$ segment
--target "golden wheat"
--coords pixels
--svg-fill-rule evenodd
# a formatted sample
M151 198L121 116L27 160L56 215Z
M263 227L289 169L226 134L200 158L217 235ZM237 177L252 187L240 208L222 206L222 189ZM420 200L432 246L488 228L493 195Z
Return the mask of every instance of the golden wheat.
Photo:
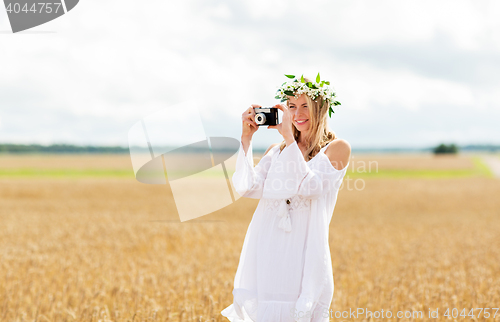
M226 321L219 312L231 303L233 281L247 227L258 201L243 198L223 209L201 218L183 223L179 222L171 192L167 185L147 185L128 179L50 179L36 180L3 178L0 182L0 321ZM445 308L480 308L500 306L500 237L498 233L500 225L500 180L484 178L422 179L365 179L365 188L360 191L342 188L330 227L330 239L335 287L331 309L335 312L364 307L373 311L424 311L424 318L395 319L381 318L370 321L437 321L428 317L428 309L438 309L441 316ZM199 181L209 189L212 179L207 178ZM330 320L369 321L363 318ZM99 165L112 166L107 160ZM495 321L479 317L478 321Z

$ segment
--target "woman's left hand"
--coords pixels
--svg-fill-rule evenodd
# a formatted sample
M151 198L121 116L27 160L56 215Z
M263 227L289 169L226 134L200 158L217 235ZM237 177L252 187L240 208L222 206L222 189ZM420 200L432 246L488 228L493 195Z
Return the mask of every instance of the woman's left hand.
M276 125L269 125L267 129L271 129L276 128L286 141L287 139L291 140L294 140L292 119L293 119L292 115L287 106L283 104L277 104L272 107L279 108L283 113L282 122Z

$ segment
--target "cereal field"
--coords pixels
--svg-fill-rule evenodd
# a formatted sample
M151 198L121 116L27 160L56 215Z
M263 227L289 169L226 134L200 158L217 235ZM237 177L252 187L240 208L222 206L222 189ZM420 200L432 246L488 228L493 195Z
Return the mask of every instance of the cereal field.
M242 198L223 209L195 220L180 223L171 191L167 185L147 185L135 181L129 155L32 156L0 156L0 321L227 321L219 312L232 302L232 286L244 237L258 200ZM477 155L437 158L430 155L354 155L346 179L363 183L363 189L345 186L341 188L330 228L330 241L335 287L331 310L340 312L361 308L373 311L422 311L423 317L398 318L332 317L330 321L446 321L445 309L458 309L489 308L490 317L478 316L479 310L474 311L476 321L500 321L500 311L493 319L494 309L500 306L500 179L494 178ZM370 160L378 162L377 172L363 172L357 167ZM199 182L210 190L212 178L206 177ZM438 309L440 319L428 318L429 311ZM458 316L456 321L472 319Z

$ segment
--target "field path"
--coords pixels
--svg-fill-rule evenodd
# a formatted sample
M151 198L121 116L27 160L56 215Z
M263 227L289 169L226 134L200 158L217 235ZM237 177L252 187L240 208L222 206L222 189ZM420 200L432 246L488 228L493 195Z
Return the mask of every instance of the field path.
M483 156L483 159L492 172L495 178L500 178L500 159L498 156L494 156L486 155L488 156Z

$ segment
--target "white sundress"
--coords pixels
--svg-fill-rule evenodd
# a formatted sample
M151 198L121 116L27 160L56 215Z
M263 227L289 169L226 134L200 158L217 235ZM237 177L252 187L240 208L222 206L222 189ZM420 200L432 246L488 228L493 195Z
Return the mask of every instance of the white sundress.
M278 145L272 148L260 161L257 166L253 166L252 141L245 156L241 141L236 164L236 170L232 178L235 189L241 196L260 200L248 228L243 244L239 262L234 281L233 303L220 312L232 322L279 322L298 321L317 322L329 321L328 315L334 289L333 275L329 243L329 228L339 189L349 163L341 170L335 169L324 152L328 144L310 161L305 161L296 141L280 151Z

